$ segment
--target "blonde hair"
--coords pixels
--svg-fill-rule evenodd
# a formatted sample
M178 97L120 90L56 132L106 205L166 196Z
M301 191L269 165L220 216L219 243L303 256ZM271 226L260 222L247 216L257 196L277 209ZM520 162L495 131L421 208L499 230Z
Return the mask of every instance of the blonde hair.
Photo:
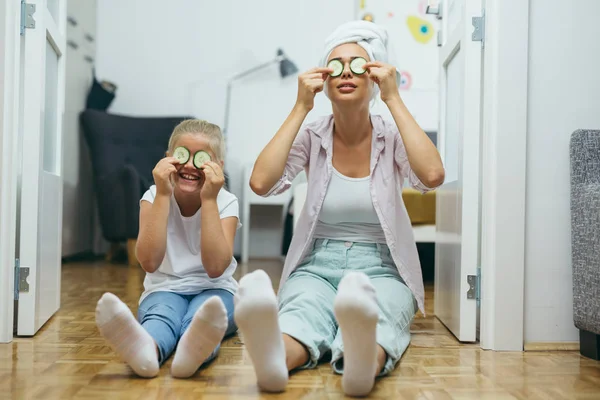
M185 134L196 134L204 136L208 139L209 145L216 158L215 162L219 163L225 160L225 146L224 139L220 127L207 121L198 119L187 119L178 124L174 129L168 143L168 150L171 155L175 149L175 145L180 137Z

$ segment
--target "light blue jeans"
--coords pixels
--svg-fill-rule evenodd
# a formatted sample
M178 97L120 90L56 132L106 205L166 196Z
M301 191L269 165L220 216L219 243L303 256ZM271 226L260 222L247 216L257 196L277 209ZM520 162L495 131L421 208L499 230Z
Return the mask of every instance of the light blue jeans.
M279 321L282 332L294 338L306 347L310 355L308 363L300 368L314 368L325 354L331 352L331 364L334 371L339 374L343 373L343 344L333 308L338 286L345 274L351 271L361 272L367 275L375 289L380 312L376 335L377 343L387 352L387 360L379 376L386 375L395 368L410 342L410 325L418 308L415 298L400 276L386 245L347 242L324 239L317 239L311 254L304 259L286 281L279 294Z
M161 366L172 354L179 340L187 329L195 313L206 300L213 296L218 296L223 302L227 310L228 324L225 336L228 336L236 332L237 328L234 321L234 309L233 294L223 289L210 289L194 295L186 295L165 291L151 293L143 300L138 309L138 319L142 326L151 336L157 345L159 352L159 362ZM215 358L220 348L220 343L204 362L208 362Z

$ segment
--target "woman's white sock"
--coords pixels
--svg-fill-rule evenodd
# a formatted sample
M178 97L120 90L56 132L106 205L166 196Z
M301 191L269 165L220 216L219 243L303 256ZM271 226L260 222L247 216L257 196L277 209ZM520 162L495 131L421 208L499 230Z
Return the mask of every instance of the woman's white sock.
M241 278L239 288L235 298L235 310L234 317L241 334L242 339L254 366L259 387L265 391L274 392L284 391L288 381L288 372L286 364L286 356L284 343L278 320L278 309L276 297L270 280L267 274L260 269Z
M334 312L341 332L344 349L344 364L342 382L342 386L345 393L350 396L363 396L369 394L373 387L375 380L377 365L377 354L376 331L379 309L377 304L375 290L367 276L363 273L351 272L343 278L338 287L338 293L334 302Z
M96 312L96 322L101 335L105 338L112 348L134 371L138 376L149 378L154 377L158 374L159 366L156 345L149 333L139 324L128 307L112 293L105 293L97 303Z

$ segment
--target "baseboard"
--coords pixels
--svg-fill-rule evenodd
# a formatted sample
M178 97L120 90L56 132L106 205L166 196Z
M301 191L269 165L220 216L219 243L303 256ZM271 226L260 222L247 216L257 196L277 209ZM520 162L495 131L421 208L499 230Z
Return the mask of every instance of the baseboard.
M524 351L529 351L579 351L580 347L580 342L532 342L524 344Z
M87 251L81 252L62 257L62 262L63 264L75 262L94 261L105 258L103 254L98 255L94 253L90 250Z

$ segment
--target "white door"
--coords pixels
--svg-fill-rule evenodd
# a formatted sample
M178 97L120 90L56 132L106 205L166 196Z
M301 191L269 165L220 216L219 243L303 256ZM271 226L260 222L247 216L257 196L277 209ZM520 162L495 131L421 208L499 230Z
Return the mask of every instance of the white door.
M19 211L20 223L17 249L21 267L20 280L25 282L19 285L17 334L27 336L35 334L40 328L60 307L61 271L62 189L62 125L64 109L65 65L66 42L65 38L66 20L66 0L26 0L29 7L36 6L32 16L36 27L26 29L21 37L21 112L20 116L21 160Z
M482 42L474 40L472 36L474 31L473 18L482 16L482 0L441 0L440 5L442 21L439 41L440 49L440 107L439 148L446 167L446 182L437 192L435 279L435 315L461 341L476 341L477 317L477 271L479 256L480 180L480 146Z

